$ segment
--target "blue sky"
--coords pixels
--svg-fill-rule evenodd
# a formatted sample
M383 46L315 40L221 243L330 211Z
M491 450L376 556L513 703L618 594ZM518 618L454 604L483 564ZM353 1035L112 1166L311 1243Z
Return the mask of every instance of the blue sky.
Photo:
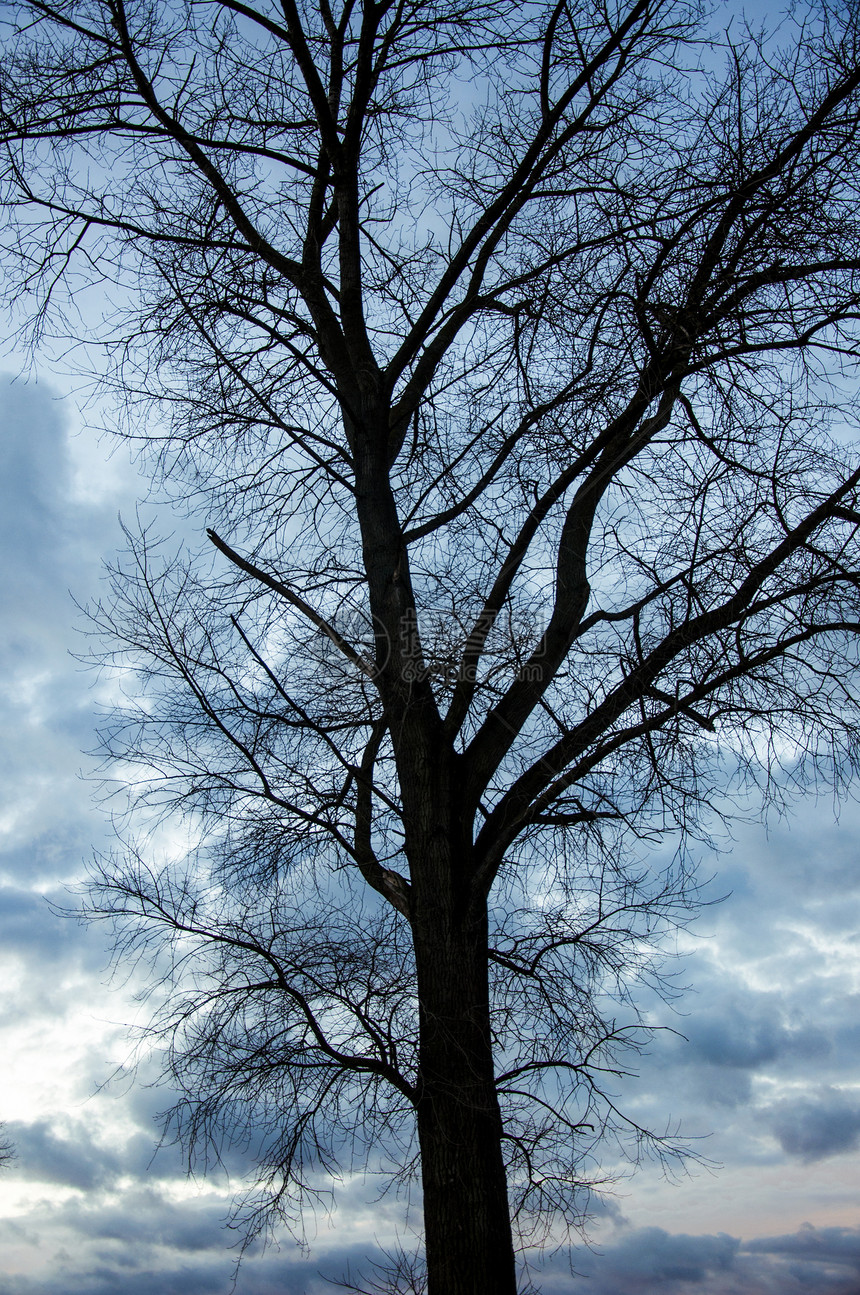
M225 1295L231 1290L235 1237L223 1227L234 1179L188 1180L174 1148L157 1149L156 1115L170 1096L146 1084L157 1072L144 1058L135 1080L132 1026L146 1019L134 999L135 969L109 982L104 934L55 915L47 899L64 904L90 853L109 840L108 824L78 772L86 766L98 708L111 694L68 653L80 649L74 603L98 593L100 564L119 542L117 511L130 512L143 485L121 452L113 456L85 430L73 400L48 379L13 383L8 374L0 387L0 599L3 607L0 686L0 928L4 994L0 1006L4 1079L0 1109L19 1156L0 1178L0 1295L92 1295L121 1289L134 1295ZM836 824L832 802L802 799L791 821L738 828L731 851L702 863L724 901L704 911L681 948L685 995L662 1020L681 1033L664 1035L623 1097L645 1123L680 1125L717 1167L669 1184L648 1166L620 1185L595 1224L594 1247L574 1254L575 1278L564 1254L549 1260L541 1279L546 1294L860 1295L860 871L857 866L860 809L848 802ZM291 1241L247 1257L235 1286L240 1295L313 1295L332 1288L320 1274L336 1277L404 1232L404 1203L377 1197L374 1180L339 1183L335 1215L310 1221L307 1252Z

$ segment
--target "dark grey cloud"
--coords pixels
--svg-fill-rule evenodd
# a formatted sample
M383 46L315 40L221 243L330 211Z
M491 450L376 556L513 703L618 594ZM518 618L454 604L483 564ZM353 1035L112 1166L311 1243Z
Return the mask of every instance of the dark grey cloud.
M236 1261L229 1248L236 1238L224 1230L225 1204L223 1197L184 1200L153 1187L133 1187L123 1192L104 1191L97 1184L62 1201L36 1203L24 1224L14 1219L0 1222L0 1246L8 1254L18 1241L40 1237L41 1274L0 1279L0 1293L34 1290L59 1295L69 1292L175 1289L228 1292L230 1273ZM109 1153L105 1157L106 1167L111 1167Z
M833 934L856 931L860 878L858 867L858 827L860 823L860 808L856 800L847 799L839 809L839 823L834 827L834 801L830 795L818 797L811 795L795 799L790 815L770 823L765 841L760 825L740 824L732 851L717 861L720 887L732 891L729 902L713 910L714 926L722 943L727 942L745 961L751 953L759 960L797 957L798 936L804 927L813 928L823 922ZM795 980L802 980L815 965L804 962L796 965ZM789 929L795 938L786 939Z
M805 1224L793 1234L755 1239L745 1242L739 1254L739 1272L747 1278L751 1295L795 1295L858 1295L860 1291L860 1228L830 1227L818 1228Z
M836 1227L816 1228L808 1223L794 1233L780 1236L755 1239L744 1244L744 1250L750 1253L777 1255L788 1258L800 1258L818 1263L831 1263L860 1274L860 1228Z
M832 1045L825 1030L809 1022L791 1020L791 1008L784 995L771 992L726 993L723 985L722 1001L693 1011L682 1027L687 1046L682 1048L687 1062L702 1062L712 1066L756 1070L785 1057L820 1058L828 1053Z
M50 896L13 885L0 885L0 946L4 951L27 955L38 961L41 968L47 971L46 962L55 972L57 964L80 953L80 923L58 911L57 905L72 906L72 896L64 889L55 889Z
M120 1199L108 1199L92 1202L85 1196L66 1202L60 1211L59 1221L81 1240L120 1243L124 1263L145 1267L147 1259L157 1247L178 1251L188 1256L200 1251L214 1251L223 1256L232 1239L225 1235L225 1207L223 1198L183 1203L165 1195L154 1186L139 1186L125 1192Z
M63 1136L47 1120L33 1122L8 1121L5 1132L14 1145L16 1157L12 1170L14 1177L89 1190L106 1185L115 1180L121 1169L120 1158L111 1150L94 1142L88 1131L79 1122L68 1127Z
M819 1095L825 1088L840 1090L855 1082L860 1059L860 997L856 992L860 922L860 869L857 865L860 815L857 804L845 804L839 825L832 825L832 804L800 803L796 819L777 824L769 839L751 827L741 827L734 852L718 859L714 892L732 891L723 903L707 908L697 919L682 965L682 980L691 990L681 996L674 1011L658 1003L650 1004L651 1020L672 1027L678 1035L658 1034L640 1065L640 1078L619 1084L621 1103L647 1127L663 1129L668 1121L688 1135L707 1139L694 1145L729 1171L744 1165L751 1168L860 1146L850 1102L823 1103ZM802 1216L803 1201L793 1217Z
M115 1295L121 1290L128 1295L233 1295L234 1288L229 1270L225 1272L224 1265L195 1266L183 1265L172 1270L154 1269L139 1271L120 1270L116 1265L96 1265L87 1273L73 1271L67 1263L60 1263L56 1278L42 1280L23 1275L0 1277L0 1295ZM284 1288L284 1295L305 1295L302 1287Z
M707 1279L730 1271L734 1266L740 1245L740 1240L724 1234L709 1236L672 1235L659 1228L646 1228L633 1231L599 1256L575 1261L585 1276L605 1285L611 1273L611 1280L618 1284L618 1291L648 1289L648 1282L653 1289L679 1290L692 1285L702 1285Z
M669 1233L657 1227L629 1231L596 1253L580 1252L573 1257L578 1276L565 1272L558 1258L546 1267L539 1283L547 1295L569 1291L578 1295L658 1295L665 1290L673 1295L859 1295L860 1283L860 1230L845 1228L815 1229L807 1224L795 1234L743 1242L725 1234L695 1236Z
M777 1139L786 1154L808 1163L830 1156L850 1152L860 1146L860 1102L855 1096L824 1085L812 1094L783 1100L761 1109L761 1117Z
M775 1059L786 1046L786 1031L770 1016L757 1019L734 1012L727 1006L725 1010L698 1016L687 1029L691 1057L715 1066L738 1068L756 1068Z
M85 1203L61 1206L57 1212L66 1238L41 1274L0 1275L0 1295L115 1295L119 1290L137 1295L244 1295L330 1295L344 1275L367 1271L367 1257L379 1257L372 1245L331 1247L319 1258L308 1257L296 1244L287 1242L241 1259L234 1288L238 1257L235 1235L224 1228L223 1204L181 1202L150 1191L135 1191L123 1208L87 1208ZM15 1224L0 1226L0 1245L14 1243Z
M8 1120L3 1131L15 1148L15 1160L6 1170L7 1178L71 1187L87 1192L114 1187L120 1179L143 1183L180 1177L184 1174L184 1163L176 1147L168 1145L156 1150L154 1129L136 1129L124 1104L119 1111L126 1126L123 1139L108 1141L99 1128L97 1117L75 1119L66 1114L34 1121Z

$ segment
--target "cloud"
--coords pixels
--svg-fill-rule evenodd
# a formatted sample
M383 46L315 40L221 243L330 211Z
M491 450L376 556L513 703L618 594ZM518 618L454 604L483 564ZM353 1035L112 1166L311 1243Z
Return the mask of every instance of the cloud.
M234 1289L233 1276L238 1261L237 1236L225 1227L226 1199L213 1194L189 1200L170 1192L136 1187L122 1194L98 1192L50 1206L45 1202L32 1210L26 1225L32 1243L38 1240L40 1265L25 1272L0 1275L0 1295L113 1295L120 1290L137 1295L230 1295L235 1289L243 1295L330 1295L333 1280L362 1269L372 1245L328 1245L320 1257L309 1257L295 1244L286 1240L261 1252L258 1246L242 1259L238 1285ZM0 1245L7 1257L22 1238L22 1225L13 1219L0 1223Z
M67 1199L35 1202L25 1220L11 1219L0 1222L0 1244L7 1259L6 1271L17 1266L8 1261L17 1246L38 1247L28 1258L24 1273L0 1279L0 1293L34 1290L58 1295L94 1291L181 1289L229 1292L229 1275L236 1261L229 1248L236 1239L225 1232L226 1201L215 1193L187 1200L187 1192L136 1186L112 1192L93 1184ZM86 1188L82 1174L74 1185Z
M121 1243L124 1261L131 1265L145 1267L148 1258L159 1248L177 1251L189 1256L196 1252L214 1250L223 1256L232 1238L225 1236L225 1198L214 1193L199 1199L183 1201L152 1186L135 1186L116 1197L107 1196L91 1202L84 1196L67 1201L60 1211L59 1222L81 1240Z
M686 1054L688 1059L724 1068L757 1070L784 1057L821 1058L830 1048L830 1042L821 1027L803 1023L792 1023L784 995L772 993L736 992L726 995L724 986L721 1002L694 1012L684 1030L689 1045Z
M822 1086L813 1095L783 1100L761 1109L761 1117L776 1137L785 1153L806 1163L810 1163L828 1156L849 1152L860 1146L860 1101L856 1096L828 1086Z
M182 1179L186 1166L176 1146L166 1145L156 1150L154 1129L135 1129L124 1102L118 1111L123 1137L117 1137L116 1126L106 1129L97 1109L87 1118L76 1119L62 1113L52 1119L8 1120L3 1132L13 1145L16 1158L5 1171L6 1178L74 1188L86 1193L115 1187L119 1180L153 1183L160 1179Z
M701 1284L711 1276L731 1271L740 1246L740 1240L724 1234L705 1236L672 1235L658 1227L633 1230L598 1257L575 1258L576 1266L590 1282L596 1282L595 1293L610 1289L622 1292L649 1289L648 1282L655 1291L662 1289L674 1291ZM587 1289L583 1280L582 1289Z
M16 680L33 673L33 666L63 659L76 611L68 590L96 572L99 552L108 534L110 510L93 500L81 505L74 500L72 459L69 448L67 411L50 388L12 383L0 376L0 540L4 559L0 569L0 595L6 614L0 658Z
M531 1275L544 1295L738 1295L856 1295L860 1289L860 1229L816 1228L806 1225L794 1234L759 1238L745 1242L725 1234L672 1234L660 1228L629 1229L598 1253L580 1252L573 1257L578 1276L572 1276L564 1256L555 1255ZM64 1222L77 1228L75 1245L57 1252L52 1274L0 1277L0 1295L112 1295L118 1290L137 1295L229 1295L234 1258L225 1253L218 1259L211 1253L225 1242L214 1203L180 1204L150 1193L134 1195L138 1229L122 1223L112 1231L108 1216L97 1229L88 1226L82 1210L63 1212ZM323 1295L347 1272L367 1271L367 1260L380 1257L367 1246L331 1246L320 1259L305 1257L289 1246L245 1259L236 1290L243 1295ZM177 1216L173 1225L164 1220L168 1209Z
M81 941L79 924L52 908L46 896L15 885L0 886L0 946L6 954L12 952L38 959L42 967L52 963L54 969L70 956L79 957ZM64 890L52 892L58 903L70 904L70 895Z
M777 1255L789 1258L801 1258L819 1263L827 1263L842 1267L860 1274L860 1228L836 1227L816 1228L809 1224L805 1224L793 1234L755 1239L745 1243L744 1250L751 1253Z
M171 1269L152 1269L140 1271L118 1271L115 1265L96 1265L88 1272L75 1271L66 1263L60 1263L58 1277L41 1280L22 1275L0 1277L0 1295L115 1295L120 1288L124 1295L231 1295L234 1289L229 1270L223 1265L184 1265ZM305 1295L302 1287L284 1288L283 1295Z
M6 1124L6 1133L15 1147L16 1159L13 1168L16 1177L89 1190L113 1181L120 1171L120 1162L116 1153L106 1147L97 1145L79 1122L67 1130L66 1136L60 1136L48 1120L31 1122L11 1121Z
M655 1227L632 1230L596 1254L574 1255L579 1278L563 1274L558 1259L545 1270L545 1280L537 1282L548 1295L570 1291L576 1295L661 1295L663 1291L676 1295L858 1295L860 1268L860 1230L845 1228L816 1229L806 1224L796 1234L744 1241L722 1234L699 1235L672 1234Z
M74 487L74 467L69 443L67 410L48 388L13 384L0 377L0 546L0 603L4 609L0 654L0 868L7 879L29 886L78 871L93 839L101 837L104 829L92 809L90 794L78 779L82 749L93 747L93 710L86 677L68 652L74 643L73 627L79 617L70 592L83 599L97 587L102 554L111 550L116 540L116 501L77 498Z
M794 1234L754 1239L744 1243L740 1252L741 1274L746 1276L750 1295L795 1295L857 1295L860 1290L860 1229L844 1227L816 1228L806 1223ZM745 1287L740 1287L741 1295L745 1295Z

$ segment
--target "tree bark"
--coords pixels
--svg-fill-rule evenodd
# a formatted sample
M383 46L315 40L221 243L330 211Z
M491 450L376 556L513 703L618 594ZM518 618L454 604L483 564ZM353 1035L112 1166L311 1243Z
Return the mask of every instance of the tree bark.
M489 1008L487 899L476 901L470 815L461 804L462 770L443 728L422 654L408 557L390 483L383 438L355 433L356 495L372 611L385 636L379 657L379 685L386 707L402 792L405 851L410 863L410 900L419 1005L419 1061L417 1123L421 1155L428 1295L516 1295L516 1274L502 1144L502 1123L495 1083ZM388 411L369 403L363 414L367 427L389 427Z
M495 1086L489 1011L486 908L477 919L469 917L453 895L448 870L448 886L418 886L414 924L420 1021L420 1093L417 1116L423 1176L425 1243L430 1295L516 1295L516 1277L505 1170L501 1147L502 1125Z

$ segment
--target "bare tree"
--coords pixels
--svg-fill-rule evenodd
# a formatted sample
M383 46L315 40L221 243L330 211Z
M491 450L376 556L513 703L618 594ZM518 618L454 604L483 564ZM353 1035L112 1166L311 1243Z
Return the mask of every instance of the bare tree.
M119 947L172 956L176 988L157 1019L181 1093L172 1126L205 1159L225 1138L244 1139L259 1165L259 1193L246 1201L251 1225L301 1208L341 1160L368 1155L406 1177L420 1158L429 1293L515 1292L513 1229L528 1241L582 1220L607 1134L672 1156L674 1145L624 1118L609 1085L648 1037L636 1014L636 986L658 974L659 937L695 899L682 845L728 809L727 786L756 786L775 799L817 777L844 782L856 762L859 460L852 444L859 293L857 4L799 6L774 37L736 27L722 37L684 0L537 3L320 0L31 0L8 6L11 45L0 85L11 256L37 300L36 328L74 327L66 284L123 402L126 432L147 446L153 473L207 523L209 546L188 558L139 533L96 616L136 697L105 728L105 754L130 785L137 813L185 817L198 845L179 863L134 850L102 867L92 910L117 922ZM656 870L648 843L672 839L672 864Z

